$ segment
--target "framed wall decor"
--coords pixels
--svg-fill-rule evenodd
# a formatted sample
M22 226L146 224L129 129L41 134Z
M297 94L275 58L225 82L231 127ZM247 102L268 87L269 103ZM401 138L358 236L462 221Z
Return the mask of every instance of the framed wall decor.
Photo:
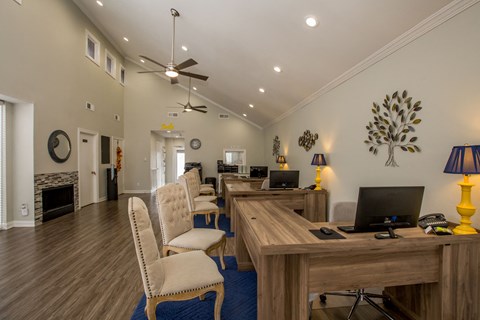
M305 131L304 131L303 135L299 137L298 142L299 146L303 147L306 151L308 151L315 145L315 141L318 140L318 134L316 133L314 134L309 131L311 130L307 130Z

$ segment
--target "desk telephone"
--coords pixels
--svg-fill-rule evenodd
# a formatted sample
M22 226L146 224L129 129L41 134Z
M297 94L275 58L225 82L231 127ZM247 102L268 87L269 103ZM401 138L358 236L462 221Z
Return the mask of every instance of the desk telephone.
M448 223L444 215L440 213L434 213L432 214L428 214L419 218L418 223L418 225L424 229L428 227L428 226L435 227L448 227Z

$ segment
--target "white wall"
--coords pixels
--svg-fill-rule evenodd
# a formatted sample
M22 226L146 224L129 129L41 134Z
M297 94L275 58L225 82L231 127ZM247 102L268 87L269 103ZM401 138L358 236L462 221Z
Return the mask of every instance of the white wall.
M104 71L104 56L105 48L115 56L118 63L123 63L122 56L93 25L72 1L52 0L48 1L24 1L21 6L13 1L1 1L0 38L2 40L0 66L0 94L15 98L19 100L34 103L35 109L33 122L34 138L34 170L35 174L74 171L78 170L77 140L77 128L83 128L98 132L101 135L123 137L123 122L114 121L113 114L119 114L123 120L123 86ZM72 153L67 162L59 164L53 161L48 154L47 143L50 132L60 128L69 134L72 145ZM101 43L100 51L101 63L99 67L85 56L85 29L89 30ZM106 193L104 169L99 173L100 181L100 198L104 197ZM93 103L97 111L92 112L85 109L86 100Z
M455 207L460 201L460 189L456 184L462 180L461 176L442 173L452 147L466 143L480 144L480 35L480 4L477 4L346 82L320 97L299 111L268 128L265 133L265 148L269 165L275 165L271 152L273 138L277 134L281 141L281 153L286 154L290 169L301 169L301 185L314 184L315 170L310 164L313 153L326 153L329 166L322 171L322 186L329 190L330 197L329 205L339 201L357 201L358 186L395 185L426 185L422 213L443 212L453 221L459 221ZM366 124L373 119L371 111L372 102L382 103L384 96L405 88L414 100L421 100L423 108L418 114L423 121L417 127L418 144L422 149L422 153L410 154L399 150L395 152L398 168L384 167L388 151L382 148L377 156L372 155L363 141L367 138ZM308 152L298 146L298 138L307 129L319 133L319 139L313 149ZM478 185L473 189L472 200L475 206L480 207L480 176L473 176L471 180ZM473 217L474 226L480 227L480 212Z
M263 131L231 114L228 120L218 120L218 114L227 112L192 94L191 101L192 105L207 105L208 113L204 114L196 112L182 113L182 109L173 109L167 108L178 106L177 102L186 103L188 96L188 91L176 85L172 85L167 81L153 74L137 74L142 69L128 60L125 65L128 73L128 82L125 88L125 139L128 152L125 157L126 165L125 188L131 191L150 190L150 139L151 131L156 131L161 129L162 124L174 124L174 130L182 131L185 142L186 162L202 162L204 177L210 176L217 177L216 161L223 158L223 148L235 146L247 149L247 165L260 165L264 163L264 151ZM203 144L199 150L190 149L189 143L192 138L199 138ZM180 111L180 117L175 119L166 117L168 111ZM167 175L167 181L172 178Z

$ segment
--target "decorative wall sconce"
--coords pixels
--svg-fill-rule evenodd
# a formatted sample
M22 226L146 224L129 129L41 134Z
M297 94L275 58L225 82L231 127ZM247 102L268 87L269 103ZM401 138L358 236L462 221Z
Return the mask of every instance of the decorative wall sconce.
M276 135L273 140L273 144L272 153L273 156L278 157L279 155L280 145L280 141L278 136Z
M313 134L309 131L311 130L306 130L301 137L300 135L298 142L299 146L304 147L305 150L308 151L312 148L313 145L315 145L315 140L319 139L318 138L318 134L317 133Z

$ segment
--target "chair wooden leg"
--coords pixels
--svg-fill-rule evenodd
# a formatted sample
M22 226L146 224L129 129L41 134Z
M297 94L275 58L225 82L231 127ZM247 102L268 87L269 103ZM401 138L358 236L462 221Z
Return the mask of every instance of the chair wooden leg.
M167 257L169 252L169 251L168 247L164 246L162 246L162 257Z
M225 265L224 257L224 253L226 245L226 237L224 236L222 240L222 245L217 249L217 253L219 256L219 258L221 265L222 270L225 270L226 266Z
M151 299L147 299L146 306L146 311L148 320L156 320L156 303Z
M210 222L209 220L209 216L207 213L205 216L205 222L207 226Z
M218 209L215 213L215 227L218 231L219 227L218 225L219 215L219 211Z
M224 297L224 287L223 283L218 285L217 284L216 297L214 309L214 319L217 320L221 320L221 308L223 303Z

